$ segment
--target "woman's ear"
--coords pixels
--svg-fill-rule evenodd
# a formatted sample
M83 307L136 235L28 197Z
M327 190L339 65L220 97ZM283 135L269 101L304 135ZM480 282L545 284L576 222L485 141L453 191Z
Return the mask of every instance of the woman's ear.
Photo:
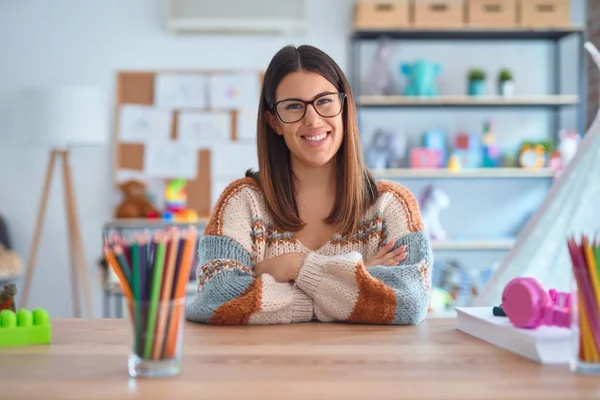
M282 132L280 122L276 115L269 111L265 111L265 118L267 122L277 134L281 136Z

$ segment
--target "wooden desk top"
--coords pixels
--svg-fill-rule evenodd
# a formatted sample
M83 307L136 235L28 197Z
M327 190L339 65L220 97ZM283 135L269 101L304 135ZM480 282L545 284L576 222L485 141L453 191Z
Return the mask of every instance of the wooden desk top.
M160 380L135 380L128 377L127 360L130 330L125 319L70 320L53 320L53 345L0 349L0 397L14 399L127 399L132 398L155 399L257 399L366 400L407 398L416 399L443 399L448 398L475 399L495 398L504 399L586 399L600 392L600 377L573 375L566 366L543 366L478 340L456 330L454 319L430 319L415 327L391 327L312 323L298 325L235 327L214 327L188 323L185 333L183 373L177 377Z

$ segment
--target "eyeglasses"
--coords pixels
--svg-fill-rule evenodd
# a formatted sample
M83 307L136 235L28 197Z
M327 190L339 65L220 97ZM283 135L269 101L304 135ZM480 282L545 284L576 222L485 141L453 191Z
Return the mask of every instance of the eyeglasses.
M294 123L299 121L304 118L308 105L312 105L316 112L322 117L329 118L337 116L342 110L344 102L346 97L345 93L325 93L310 101L306 101L299 99L285 99L273 104L272 108L275 110L280 120L285 123Z

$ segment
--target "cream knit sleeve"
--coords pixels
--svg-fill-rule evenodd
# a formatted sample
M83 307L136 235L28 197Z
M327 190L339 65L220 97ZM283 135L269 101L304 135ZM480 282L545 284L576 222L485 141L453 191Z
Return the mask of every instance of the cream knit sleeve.
M308 254L296 282L298 286L314 299L315 316L321 321L330 321L377 324L390 324L403 325L420 323L426 316L430 299L432 255L429 238L423 230L418 203L412 194L403 186L393 183L389 183L385 192L380 195L378 210L382 216L385 239L395 241L395 248L406 244L407 258L397 266L385 266L365 267L362 254L355 252L333 256L325 256L315 253Z
M199 243L199 264L197 270L198 289L195 298L186 306L186 318L191 321L219 325L278 324L312 321L313 313L313 303L311 298L292 284L276 282L270 275L264 275L256 279L253 274L253 240L252 227L255 210L253 206L253 197L256 193L255 184L249 177L232 183L222 194Z

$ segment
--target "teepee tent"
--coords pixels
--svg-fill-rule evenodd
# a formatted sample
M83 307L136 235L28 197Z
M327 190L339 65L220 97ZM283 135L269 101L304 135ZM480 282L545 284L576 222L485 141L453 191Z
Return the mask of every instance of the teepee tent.
M473 306L487 306L500 304L503 288L512 279L518 276L526 276L538 279L547 289L569 290L571 275L571 266L566 241L569 235L579 236L584 233L590 235L600 231L600 109L594 121L580 143L578 152L551 188L544 202L519 235L514 246L500 263L495 273L477 297L473 299ZM584 45L600 70L600 54L594 45L588 42Z

